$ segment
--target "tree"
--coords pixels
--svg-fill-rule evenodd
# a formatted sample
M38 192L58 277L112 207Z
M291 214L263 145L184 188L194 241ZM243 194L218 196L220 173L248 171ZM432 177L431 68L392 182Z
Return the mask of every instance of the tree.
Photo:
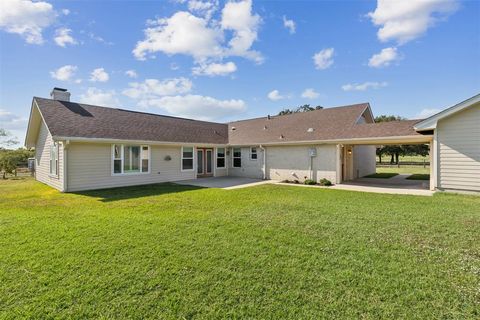
M4 179L6 178L6 174L12 174L17 175L17 168L19 165L27 163L29 158L33 157L33 151L21 148L15 150L3 150L0 154L0 171Z
M429 146L424 144L419 145L387 145L377 149L376 153L379 157L379 162L382 163L382 155L386 154L391 156L390 164L399 164L399 156L412 155L418 155L425 156L429 154ZM396 121L407 120L401 116L391 115L381 115L376 117L375 118L375 122L379 123L382 122Z
M300 107L289 109L291 108L286 108L279 112L278 115L282 115L291 114L295 113L306 112L323 109L323 107L319 105L315 107L312 107L308 104L304 104L306 105L298 106Z
M18 144L19 142L16 137L14 137L11 133L6 130L2 128L0 128L0 148L12 146Z

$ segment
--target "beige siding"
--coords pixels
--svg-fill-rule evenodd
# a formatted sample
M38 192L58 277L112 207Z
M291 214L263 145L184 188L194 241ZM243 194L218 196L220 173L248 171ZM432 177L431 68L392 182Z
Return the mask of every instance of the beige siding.
M150 173L146 174L122 175L112 175L112 148L111 144L79 143L71 143L68 148L68 178L67 185L68 191L74 191L136 185L193 179L195 175L194 171L181 172L181 146L151 146L150 167ZM170 156L172 160L166 161L165 156Z
M358 145L353 147L353 170L354 178L357 178L376 173L376 147L368 145Z
M46 184L58 190L63 191L63 144L60 143L58 149L58 176L50 176L50 148L54 142L44 122L42 120L35 148L36 168L35 176L37 180Z
M267 147L267 178L274 180L296 180L303 181L306 179L313 179L318 181L324 177L334 183L336 180L336 145L321 145L319 146L289 146ZM317 156L312 159L309 155L309 149L313 147L317 148Z
M438 157L438 169L437 184L440 189L450 189L480 191L480 105L476 105L442 120L437 123Z
M253 160L250 159L250 147L241 147L241 160L242 168L234 168L232 160L233 158L233 148L229 148L230 152L230 155L228 159L228 163L229 167L228 171L228 175L231 176L254 178L263 179L263 153L261 149L257 145L257 158L259 159Z

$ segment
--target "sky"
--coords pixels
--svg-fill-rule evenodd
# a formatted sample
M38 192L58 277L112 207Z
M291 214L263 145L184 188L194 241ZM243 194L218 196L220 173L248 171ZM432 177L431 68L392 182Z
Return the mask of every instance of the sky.
M369 102L375 115L392 114L411 119L423 118L468 98L480 92L480 1L439 0L415 1L265 1L246 0L226 1L173 0L167 1L53 1L1 0L0 5L0 127L9 131L23 143L33 96L48 97L53 87L67 88L71 93L71 101L205 120L221 122L277 114L280 110L306 104L327 107Z

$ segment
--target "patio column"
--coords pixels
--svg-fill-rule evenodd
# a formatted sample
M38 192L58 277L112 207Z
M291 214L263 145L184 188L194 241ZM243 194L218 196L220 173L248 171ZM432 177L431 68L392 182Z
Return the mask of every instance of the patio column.
M435 176L436 164L434 160L434 152L436 152L436 150L434 148L434 142L432 139L429 144L429 151L430 171L430 190L434 191L435 189Z

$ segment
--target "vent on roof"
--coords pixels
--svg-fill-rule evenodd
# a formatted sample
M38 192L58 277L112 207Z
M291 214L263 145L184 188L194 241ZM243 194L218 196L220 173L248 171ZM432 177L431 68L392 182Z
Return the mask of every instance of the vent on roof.
M67 91L69 90L62 88L54 87L50 94L51 98L51 99L55 100L66 101L70 101L70 92Z
M312 133L310 132L314 132L314 128L309 128L308 127L307 132Z
M282 133L279 138L280 139L284 139L284 135Z
M266 130L267 130L267 126L265 125L263 129Z
M269 115L267 115L267 120L270 120L271 118L271 116Z
M236 127L232 126L231 129L232 131L236 130Z

